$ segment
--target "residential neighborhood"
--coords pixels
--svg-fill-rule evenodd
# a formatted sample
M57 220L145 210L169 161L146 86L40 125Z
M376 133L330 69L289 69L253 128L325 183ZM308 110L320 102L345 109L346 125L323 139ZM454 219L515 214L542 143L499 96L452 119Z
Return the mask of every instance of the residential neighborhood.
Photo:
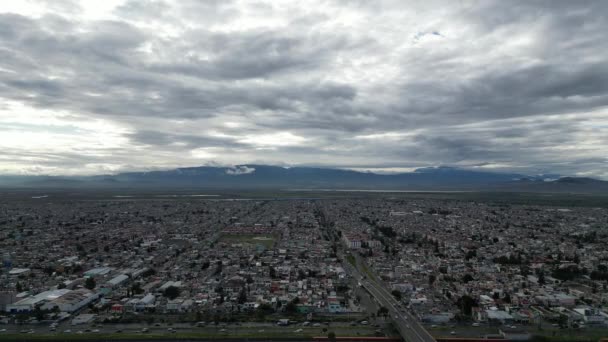
M8 326L58 324L159 324L241 322L309 322L333 320L359 322L373 319L381 330L391 322L382 316L383 305L360 287L361 276L355 275L353 266L362 268L364 278L372 279L391 291L401 310L410 314L434 334L455 335L466 326L465 336L479 336L493 329L504 336L530 337L537 329L603 329L608 325L608 284L608 212L606 208L489 204L463 201L367 199L277 200L137 200L119 199L104 201L10 201L0 207L0 248L4 262L0 279L0 321Z

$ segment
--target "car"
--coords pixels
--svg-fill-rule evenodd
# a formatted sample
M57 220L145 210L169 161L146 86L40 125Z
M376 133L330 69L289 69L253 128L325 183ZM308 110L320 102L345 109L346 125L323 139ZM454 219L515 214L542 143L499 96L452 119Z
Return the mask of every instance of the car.
M94 333L98 333L101 331L99 329L95 329L91 331Z
M6 329L0 329L0 332L5 332L8 330Z
M114 332L118 333L122 333L122 330L120 329L118 329Z
M64 329L63 333L71 333L71 330L69 329L65 330Z
M313 327L320 327L320 323L315 323L314 322Z
M301 329L298 329L293 332L298 333L299 333L303 331L303 329L299 328Z
M29 331L25 329L23 329L19 332L22 333L26 333Z
M433 324L432 326L431 324L431 328L437 328L437 325Z
M306 321L301 325L305 326L309 326L312 324L308 321Z
M370 323L368 321L364 320L359 323L363 325L367 325Z
M474 327L478 327L481 325L478 323L473 323L472 326Z
M159 323L155 323L154 325L155 327L159 327L162 325Z
M150 330L147 328L142 328L141 331L142 333L146 333Z
M515 329L518 328L514 325L511 325L510 327L511 329Z
M455 335L457 333L455 331L451 331L450 333L451 335Z
M198 322L196 324L197 327L201 327L206 325L206 322L202 321Z
M228 331L226 329L222 329L221 328L220 332L224 333Z

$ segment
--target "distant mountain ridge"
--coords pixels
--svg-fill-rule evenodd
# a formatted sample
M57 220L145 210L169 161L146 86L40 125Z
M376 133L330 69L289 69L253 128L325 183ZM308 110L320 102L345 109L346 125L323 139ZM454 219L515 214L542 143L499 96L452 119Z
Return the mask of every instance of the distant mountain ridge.
M341 169L310 167L287 167L251 164L228 167L207 166L179 168L165 171L129 172L110 175L63 177L57 176L0 176L0 187L10 187L71 188L75 187L106 188L124 187L129 188L164 188L177 187L181 188L252 189L277 189L294 188L317 189L386 189L409 190L480 190L558 192L608 192L608 182L590 178L563 177L553 174L532 176L515 173L493 172L463 169L445 166L421 168L412 172L389 174L382 174Z

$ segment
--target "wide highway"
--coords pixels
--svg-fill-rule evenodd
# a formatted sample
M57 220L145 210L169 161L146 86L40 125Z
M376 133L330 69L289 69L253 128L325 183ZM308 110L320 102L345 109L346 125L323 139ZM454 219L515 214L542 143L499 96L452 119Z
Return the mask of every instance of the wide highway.
M379 303L388 309L390 315L394 322L396 327L406 342L434 342L436 341L419 323L414 316L408 312L400 310L398 301L382 286L372 281L361 279L361 285L373 295Z

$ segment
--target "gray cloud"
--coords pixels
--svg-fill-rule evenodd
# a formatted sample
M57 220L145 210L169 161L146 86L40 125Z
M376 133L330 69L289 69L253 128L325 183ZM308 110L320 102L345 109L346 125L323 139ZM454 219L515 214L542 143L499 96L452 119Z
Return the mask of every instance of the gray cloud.
M404 4L400 1L320 1L303 9L294 4L280 5L265 1L243 4L237 1L126 1L93 18L88 3L31 1L39 16L26 11L0 14L0 134L27 134L49 140L46 148L34 147L27 141L0 141L0 147L7 151L0 163L0 171L9 172L9 164L32 170L59 173L81 167L84 171L163 168L211 163L237 164L250 162L356 167L412 167L444 164L521 171L546 171L607 177L608 126L608 47L603 36L608 29L607 4L603 1L431 2ZM85 123L93 121L111 127L96 133L109 135L106 142L86 138L97 131ZM94 156L68 145L77 142L87 143L82 149L96 151ZM83 128L71 132L71 124Z

